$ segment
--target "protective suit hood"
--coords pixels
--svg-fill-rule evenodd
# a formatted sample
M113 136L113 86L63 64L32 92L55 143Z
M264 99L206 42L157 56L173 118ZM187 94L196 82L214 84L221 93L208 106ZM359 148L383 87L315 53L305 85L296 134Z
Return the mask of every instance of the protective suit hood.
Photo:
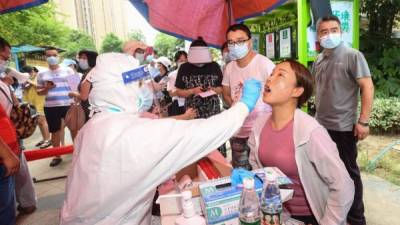
M122 75L123 73L134 69L139 66L138 62L130 55L119 53L106 53L98 56L96 61L96 65L93 69L91 77L92 89L89 95L89 101L91 105L91 109L96 112L102 112L106 111L113 112L126 112L136 114L138 111L137 107L138 103L137 97L139 92L138 82L134 82L125 84Z

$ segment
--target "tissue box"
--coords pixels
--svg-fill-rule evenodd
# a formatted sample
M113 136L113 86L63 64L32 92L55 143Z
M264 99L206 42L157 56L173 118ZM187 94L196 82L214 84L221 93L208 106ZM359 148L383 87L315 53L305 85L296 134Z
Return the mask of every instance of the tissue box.
M208 224L219 225L223 224L228 225L238 224L239 208L240 197L242 192L242 187L232 187L230 177L225 177L223 178L214 180L200 184L199 187L201 195L201 206ZM276 176L277 180L280 185L286 184L290 184L291 180L286 176L276 167L269 167L252 171L257 174L262 180L266 173L271 173ZM281 194L282 202L291 199L293 194L293 190L289 190L281 189ZM255 183L255 190L260 198L262 192L263 186L262 182L256 178Z

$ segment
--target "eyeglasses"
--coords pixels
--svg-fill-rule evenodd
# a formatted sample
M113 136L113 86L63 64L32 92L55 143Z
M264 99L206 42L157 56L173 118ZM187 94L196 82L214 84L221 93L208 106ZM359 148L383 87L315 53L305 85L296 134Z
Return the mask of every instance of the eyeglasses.
M242 45L247 41L251 39L247 39L245 40L239 40L235 42L233 41L228 41L227 43L228 47L234 47L236 45Z

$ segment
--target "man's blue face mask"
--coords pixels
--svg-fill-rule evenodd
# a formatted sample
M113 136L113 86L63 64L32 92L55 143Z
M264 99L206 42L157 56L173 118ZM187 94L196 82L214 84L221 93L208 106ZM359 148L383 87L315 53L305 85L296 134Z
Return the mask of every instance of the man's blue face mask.
M243 58L249 53L249 49L246 43L241 43L243 44L236 44L232 46L228 46L229 52L229 56L230 56L232 60L242 59Z
M323 48L330 49L336 48L342 41L341 34L339 33L333 33L326 35L320 38L320 43Z

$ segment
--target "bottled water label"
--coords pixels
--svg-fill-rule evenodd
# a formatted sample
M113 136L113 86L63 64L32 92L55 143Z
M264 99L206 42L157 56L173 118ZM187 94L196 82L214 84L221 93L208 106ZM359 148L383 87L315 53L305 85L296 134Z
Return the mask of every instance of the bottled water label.
M275 195L277 196L273 196L268 199L265 199L261 206L262 210L263 211L270 214L280 213L282 210L282 205L281 200L279 195Z
M253 219L252 217L252 220L248 220L247 218L240 218L239 221L240 221L240 225L261 225L260 220L259 218Z
M281 213L274 214L270 214L263 212L262 213L262 225L281 225Z

